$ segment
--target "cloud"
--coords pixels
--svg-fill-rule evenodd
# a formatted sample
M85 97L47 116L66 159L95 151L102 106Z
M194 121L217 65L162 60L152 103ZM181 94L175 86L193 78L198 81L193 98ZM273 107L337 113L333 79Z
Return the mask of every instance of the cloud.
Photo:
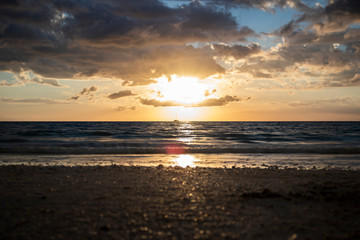
M120 98L124 97L136 95L137 94L133 94L130 90L123 90L125 91L120 91L116 93L113 93L107 96L107 98L111 99L113 99L111 100Z
M155 99L148 99L138 98L140 99L140 103L144 105L148 105L156 107L168 107L179 106L183 106L183 104L177 102L171 101L162 101Z
M50 85L52 86L59 87L61 86L57 80L55 79L49 79L39 78L35 78L31 80L33 81L31 82L34 82L40 84Z
M80 93L80 95L88 95L93 92L95 92L99 89L95 86L92 86L88 88L83 88L83 89Z
M12 84L5 80L1 80L0 82L0 86L3 87L8 86L12 86Z
M208 97L217 90L214 89L211 93L209 90L205 90L204 92L204 96L207 97ZM159 97L161 97L160 95Z
M146 85L156 82L156 78L173 74L203 78L236 72L246 74L250 80L265 79L279 81L309 79L309 72L317 73L318 86L358 86L358 61L360 57L360 31L351 25L360 22L359 0L330 0L325 7L318 5L311 7L310 1L292 0L223 0L181 1L177 7L168 7L160 0L128 0L118 1L114 0L102 1L98 0L80 1L70 0L62 1L38 0L36 1L18 1L3 3L0 12L1 17L0 32L0 71L8 71L20 75L26 72L32 72L37 78L19 80L12 82L0 82L1 87L33 82L57 87L61 86L57 79L107 78L122 81L125 86ZM267 11L275 11L280 8L294 8L300 13L282 27L264 37L275 36L284 39L280 47L267 51L259 45L246 41L252 37L260 37L252 29L237 22L230 7L261 9ZM231 58L238 60L230 64L225 62ZM339 43L339 48L335 49L333 43ZM74 100L80 97L74 96Z
M128 107L122 106L117 107L115 110L118 111L132 110L132 111L136 110L136 106Z
M31 71L43 78L51 79L60 78L74 78L103 77L122 80L129 85L144 85L153 83L155 78L163 74L194 75L204 77L216 74L222 74L226 71L214 60L212 51L202 49L198 49L185 45L190 42L246 41L246 38L255 34L249 27L239 25L229 11L195 1L173 8L167 7L159 0L146 0L134 1L130 0L118 1L113 0L105 1L96 0L82 1L69 0L65 1L57 1L40 0L31 2L20 1L15 4L3 4L0 12L2 19L0 30L0 37L3 43L0 47L0 70L18 73L24 71ZM150 73L153 68L156 72Z
M69 98L68 100L78 100L80 98L79 94L78 96L74 96Z
M319 6L312 8L307 8L302 15L292 20L280 28L274 33L281 36L286 37L288 41L301 44L308 43L326 43L324 42L333 43L337 41L343 42L359 41L356 36L349 39L350 34L347 32L357 32L358 30L351 25L360 23L360 3L356 0L335 0L330 2L324 7Z
M230 46L223 44L211 44L211 48L215 51L217 55L224 56L232 57L236 59L240 59L253 54L260 52L261 48L259 45L253 43L253 44L246 46L240 45L236 45Z
M138 98L140 99L140 103L144 105L148 105L156 107L172 107L176 106L189 107L211 107L222 106L226 105L231 102L234 102L241 101L241 99L235 96L231 96L227 95L226 96L218 98L209 98L202 101L198 103L192 103L188 104L180 102L174 101L163 101L155 99L148 99Z
M305 79L316 79L318 87L340 87L359 86L359 81L356 81L359 67L358 62L360 58L360 30L352 27L352 24L360 23L360 5L359 1L353 0L335 0L329 2L325 7L319 6L306 9L302 15L286 24L272 34L283 37L283 43L278 49L262 59L261 62L255 63L251 67L249 63L240 67L242 71L250 73L255 77L254 72L259 68L266 71L271 77L279 79L279 75L286 77L291 77L296 80ZM271 59L276 59L286 69L272 68L267 64L268 60L275 61ZM285 71L290 72L287 75Z
M306 11L310 8L300 0L246 0L202 0L205 2L212 3L229 7L251 8L258 8L266 11L275 12L276 8L295 8L302 11Z
M145 1L138 1L134 2L130 0L120 1L110 1L105 2L101 1L89 1L83 2L73 1L71 7L59 1L55 9L60 9L68 13L70 17L64 19L66 27L61 27L65 36L69 38L76 39L80 41L102 46L105 44L138 46L139 45L157 44L162 42L182 44L193 41L205 41L216 40L220 38L227 39L240 40L254 32L239 30L237 24L233 17L228 13L212 7L201 4L197 1L192 2L175 9L164 6L160 1L153 0ZM92 7L96 4L96 10Z
M98 91L98 88L96 86L92 86L88 88L83 88L81 92L77 95L69 98L68 100L78 100L81 96L85 95L89 95L90 97L90 99L95 95L91 93L94 93Z
M355 115L360 115L360 109L359 98L355 98L348 96L343 96L345 97L325 98L321 99L305 100L293 102L289 103L289 106L311 112L326 113L338 114Z
M226 105L231 102L236 102L241 100L241 99L235 96L231 96L227 95L226 96L218 98L209 98L202 101L196 104L192 105L192 106L199 107L209 107L218 106L222 106Z
M68 102L61 100L50 99L38 98L27 99L9 98L0 98L0 101L6 103L17 103L24 104L22 103L29 104L67 104Z
M318 88L323 87L340 87L359 86L357 79L359 65L357 60L360 59L360 42L356 38L360 33L354 29L348 29L342 32L330 33L324 35L320 35L312 30L299 28L301 27L291 22L275 32L283 38L283 42L265 52L260 52L255 56L249 55L245 61L237 65L233 70L239 73L245 73L250 75L250 79L271 79L282 84L277 85L274 82L273 87L304 89L314 87Z
M294 102L289 103L290 106L295 107L307 107L323 105L353 105L357 103L353 98L347 96L345 97L340 97L328 99L319 99L309 100Z
M57 79L53 79L43 78L37 76L31 71L22 71L14 74L12 79L8 80L0 80L0 86L4 87L7 86L21 86L27 83L35 83L43 85L47 85L57 87L62 87L62 86Z
M298 22L305 22L307 21L312 23L314 28L319 32L325 33L344 30L354 23L360 23L360 5L359 1L355 0L335 0L330 2L327 6L323 8L319 8L303 14L298 20Z
M120 111L124 111L126 108L127 107L120 106L118 107L114 110Z

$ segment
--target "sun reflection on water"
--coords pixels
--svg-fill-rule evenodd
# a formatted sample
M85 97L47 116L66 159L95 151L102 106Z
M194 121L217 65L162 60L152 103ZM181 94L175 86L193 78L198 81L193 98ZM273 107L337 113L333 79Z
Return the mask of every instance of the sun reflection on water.
M200 161L198 159L191 155L185 154L184 154L176 156L173 160L175 166L179 166L184 168L187 167L196 167L196 162Z
M197 162L200 160L198 159L192 155L188 154L184 154L186 153L186 149L184 148L187 144L191 144L194 140L193 133L193 126L191 123L187 122L182 122L177 128L178 134L178 136L177 141L181 144L177 144L169 145L167 148L167 153L170 154L176 154L176 156L172 159L173 165L174 166L179 166L184 168L187 167L195 167Z
M178 139L177 140L181 142L191 144L195 138L194 139L193 132L193 125L189 122L183 122L185 123L181 123L181 124L177 130L179 135Z

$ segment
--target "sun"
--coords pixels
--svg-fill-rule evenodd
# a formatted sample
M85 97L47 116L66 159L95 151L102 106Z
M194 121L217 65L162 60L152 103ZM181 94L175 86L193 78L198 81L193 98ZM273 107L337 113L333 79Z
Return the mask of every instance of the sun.
M200 82L198 78L194 77L184 76L171 75L170 77L163 76L157 79L158 83L156 89L157 89L158 99L162 101L172 101L184 104L192 104L197 103L203 101L206 97L205 93L209 88L208 84Z

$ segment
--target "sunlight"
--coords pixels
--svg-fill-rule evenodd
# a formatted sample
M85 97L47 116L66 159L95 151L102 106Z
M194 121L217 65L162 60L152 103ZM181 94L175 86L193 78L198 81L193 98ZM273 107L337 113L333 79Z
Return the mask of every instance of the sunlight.
M195 156L189 155L179 155L173 160L175 165L178 166L182 167L184 168L189 166L190 167L195 167L195 163L199 160L194 157Z
M177 119L180 121L193 121L194 119L199 120L204 120L208 119L209 115L209 114L206 109L202 108L187 107L183 107L179 106L180 107L176 107L166 108L162 109L162 119L166 119L170 121Z
M158 98L161 98L162 101L174 101L186 104L196 103L200 102L205 99L205 94L206 90L210 87L207 84L199 82L199 79L195 77L187 77L183 76L171 75L169 79L165 76L158 78Z

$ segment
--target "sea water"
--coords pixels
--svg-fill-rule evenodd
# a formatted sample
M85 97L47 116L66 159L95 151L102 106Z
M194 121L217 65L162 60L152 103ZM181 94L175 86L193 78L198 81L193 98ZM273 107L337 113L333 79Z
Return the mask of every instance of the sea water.
M31 165L64 165L68 166L85 165L126 165L155 166L161 164L166 166L237 167L315 168L348 168L360 170L360 122L182 122L178 123L172 122L0 122L0 165L26 164Z

